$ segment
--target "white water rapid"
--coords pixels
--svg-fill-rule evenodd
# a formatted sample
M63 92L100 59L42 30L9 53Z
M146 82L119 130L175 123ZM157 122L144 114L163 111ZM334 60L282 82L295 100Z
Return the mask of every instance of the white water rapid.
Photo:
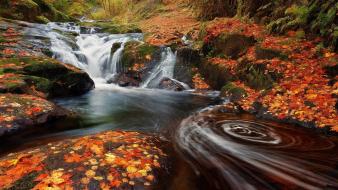
M150 87L154 87L158 86L162 79L166 77L172 79L173 79L174 75L174 69L176 61L176 54L172 52L171 48L167 47L162 53L161 55L161 59L160 64L159 64L152 70L150 74L147 78L143 83L142 86L143 88Z
M49 36L51 40L51 49L54 54L54 58L55 58L63 62L71 64L86 71L94 80L96 82L102 82L108 80L116 74L118 73L120 59L125 43L132 40L142 40L142 34L115 34L95 33L95 29L91 29L82 34L80 27L67 24L60 24L50 23L49 26L54 29L67 32L72 32L76 34L76 37L63 35L57 32L51 31ZM119 42L120 46L115 52L112 52L112 45Z
M25 33L35 37L48 38L50 41L50 49L54 58L66 63L70 64L87 72L94 81L96 85L106 85L108 81L114 78L122 69L120 62L122 53L126 42L131 41L143 41L143 34L139 33L125 34L115 34L99 33L97 28L84 28L79 26L74 23L49 23L46 25L38 24L24 23L29 26ZM185 89L189 89L189 86L181 82L174 79L174 70L176 62L176 54L168 47L162 47L161 59L149 73L140 85L141 88L157 88L163 79L167 79L181 86ZM115 43L119 44L115 48L112 47Z

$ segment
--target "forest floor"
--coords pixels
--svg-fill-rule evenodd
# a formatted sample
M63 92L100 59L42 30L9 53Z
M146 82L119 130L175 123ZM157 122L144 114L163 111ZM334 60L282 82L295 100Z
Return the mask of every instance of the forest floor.
M200 28L200 22L196 20L196 19L193 15L192 11L180 3L172 1L168 1L165 5L163 12L147 19L145 19L139 22L139 25L142 31L146 33L146 42L147 42L153 45L166 45L171 44L174 42L179 42L184 35L189 33L192 34L197 34Z

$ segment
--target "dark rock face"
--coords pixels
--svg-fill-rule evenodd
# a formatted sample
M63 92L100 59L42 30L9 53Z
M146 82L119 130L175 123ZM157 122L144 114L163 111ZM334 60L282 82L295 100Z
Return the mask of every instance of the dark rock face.
M141 81L138 75L138 73L134 72L135 73L130 72L128 73L123 73L113 77L113 78L107 80L107 83L113 83L117 84L122 87L126 87L131 86L138 87L140 85L140 81Z
M29 129L36 126L42 125L55 120L59 119L63 119L74 116L71 112L64 109L44 99L37 97L29 95L7 94L0 94L0 136L6 136L15 134Z
M236 74L238 78L242 81L248 86L254 89L260 90L264 89L268 89L272 87L274 83L280 79L281 75L280 74L276 72L266 71L266 63L258 64L242 61L238 66L236 70Z
M163 78L160 83L159 86L160 89L164 89L174 91L181 91L185 90L185 87L180 83L176 81L169 78Z
M120 48L121 48L122 43L114 43L112 46L111 50L111 54L113 54Z
M222 34L210 42L205 44L202 48L204 54L206 55L211 54L215 56L226 56L235 59L239 58L239 57L245 53L249 47L254 45L256 41L253 37L248 37L244 35L238 34Z
M147 76L148 72L152 70L161 59L161 51L160 47L158 47L136 41L127 42L121 56L121 67L118 71L122 74L118 77L122 78L115 81L120 81L120 85L126 85L130 84L130 86L138 86L144 79ZM130 81L128 82L122 82L124 81Z
M224 97L228 97L229 98L231 102L236 102L240 100L246 96L247 95L247 91L246 93L245 89L239 87L230 82L228 82L221 90L220 96Z
M193 80L192 82L193 73L192 69L199 66L201 62L201 58L198 51L187 47L185 47L177 49L177 58L175 67L174 72L174 78L180 81L185 83L191 87L193 87Z
M43 0L29 0L13 1L3 0L1 1L0 2L1 5L0 10L0 16L11 19L22 20L31 22L35 22L44 23L50 21L48 20L54 21L58 21L62 22L69 21L74 21L75 19L70 17L59 11L50 3L47 2Z
M7 92L28 94L51 98L52 97L61 97L77 95L81 95L94 88L94 83L88 74L72 66L61 63L53 59L42 57L38 58L16 58L2 59L0 62L0 66L6 74L0 81L0 86L1 92ZM20 65L14 66L7 63L20 63Z
M203 76L204 78L205 76L206 81L213 89L217 90L221 90L221 89L227 82L232 81L235 77L227 68L221 65L216 65L207 61L208 60L203 60L199 68L200 71Z

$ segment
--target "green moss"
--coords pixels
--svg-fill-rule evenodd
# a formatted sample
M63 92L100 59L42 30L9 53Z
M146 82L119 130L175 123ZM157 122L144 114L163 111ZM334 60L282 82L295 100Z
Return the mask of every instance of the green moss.
M158 47L146 43L142 43L137 41L130 41L125 44L125 47L122 54L121 62L124 68L127 68L134 67L132 66L136 63L145 63L149 61L146 57L149 56L153 56L154 52L156 51Z
M19 2L20 6L22 6L30 9L37 8L39 7L37 3L32 0L20 0Z
M238 100L247 96L247 92L242 88L235 85L231 82L228 82L227 84L223 86L221 90L221 94L219 94L223 97L228 97L233 100Z
M36 17L36 21L39 23L46 24L49 22L50 22L50 20L44 16L40 15L41 16Z
M0 36L0 43L6 42L5 38L1 35Z
M274 72L270 72L266 69L266 65L264 64L254 64L248 63L242 62L244 63L240 63L237 69L237 75L241 81L242 81L248 86L254 89L259 90L269 89L273 87L274 83L281 77L279 73Z
M57 76L57 75L61 75L64 73L68 72L68 69L64 66L60 64L56 64L52 62L43 62L38 64L34 63L35 64L30 64L24 67L23 70L25 74L36 76L48 78L53 78Z
M5 189L8 190L22 190L33 189L34 187L39 182L34 181L39 174L38 172L32 172L16 181L12 186L12 187Z
M47 93L48 92L49 92L52 87L52 82L49 80L45 78L38 77L32 76L24 76L24 80L30 85L34 85L36 88L36 90Z
M152 45L145 43L144 43L138 47L138 51L140 55L140 56L144 57L148 55L152 55L156 49L156 47Z

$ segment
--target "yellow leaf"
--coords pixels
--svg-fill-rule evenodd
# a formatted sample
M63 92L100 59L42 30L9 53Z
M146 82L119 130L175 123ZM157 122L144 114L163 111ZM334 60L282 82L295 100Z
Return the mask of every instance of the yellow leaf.
M136 168L133 166L128 166L126 170L127 170L128 173L133 173L137 172L137 168Z

